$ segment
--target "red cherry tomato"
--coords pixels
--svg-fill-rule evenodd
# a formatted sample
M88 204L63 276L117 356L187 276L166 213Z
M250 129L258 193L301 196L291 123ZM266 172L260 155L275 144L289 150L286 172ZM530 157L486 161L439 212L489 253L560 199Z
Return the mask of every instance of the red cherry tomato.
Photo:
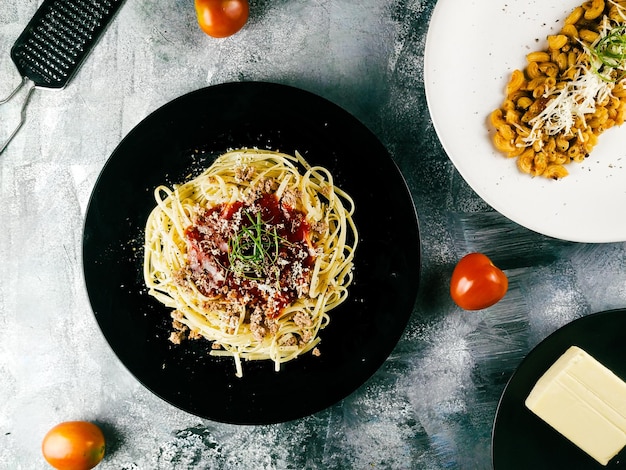
M508 288L508 279L504 272L494 265L486 255L479 253L470 253L462 258L457 264L452 274L450 289L451 297L458 306L466 310L480 310L493 305L503 298Z
M59 470L89 470L98 465L104 456L105 450L105 439L103 433L97 425L84 421L69 421L58 424L48 431L42 442L42 452L47 462L53 467Z
M195 0L195 7L199 25L204 32L209 35L216 38L223 38L234 34L240 30L247 22L249 14L249 4L248 0Z

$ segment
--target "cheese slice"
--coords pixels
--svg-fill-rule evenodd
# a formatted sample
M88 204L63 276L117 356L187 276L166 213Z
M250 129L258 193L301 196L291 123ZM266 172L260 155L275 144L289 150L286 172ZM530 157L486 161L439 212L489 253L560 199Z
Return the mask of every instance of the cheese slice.
M572 346L558 359L538 381L525 401L526 406L538 416L601 464L606 465L626 444L626 384L611 371L579 347Z

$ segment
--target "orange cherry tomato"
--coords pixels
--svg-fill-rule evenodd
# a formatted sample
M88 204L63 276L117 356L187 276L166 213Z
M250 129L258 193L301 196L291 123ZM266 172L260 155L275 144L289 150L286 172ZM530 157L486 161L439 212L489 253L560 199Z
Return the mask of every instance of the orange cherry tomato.
M94 468L103 459L105 451L105 439L103 433L97 425L84 421L69 421L58 424L48 431L42 442L42 453L47 462L53 467L59 470L88 470Z
M247 22L249 14L249 4L248 0L195 0L195 7L199 25L204 32L209 35L216 38L223 38L234 34L240 30Z
M486 255L479 253L470 253L463 257L457 264L452 274L450 289L451 297L458 306L466 310L479 310L492 306L503 298L508 288L508 279L504 272L494 265Z

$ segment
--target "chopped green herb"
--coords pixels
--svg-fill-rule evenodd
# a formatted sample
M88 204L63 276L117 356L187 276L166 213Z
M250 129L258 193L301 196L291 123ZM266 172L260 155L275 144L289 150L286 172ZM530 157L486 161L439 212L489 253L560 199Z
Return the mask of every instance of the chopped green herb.
M602 79L612 82L616 82L624 78L626 71L626 25L622 25L611 29L610 32L600 39L591 51L592 55L598 61L594 65L594 69Z
M260 212L256 212L256 219L250 213L246 212L250 225L242 226L240 230L232 237L229 243L229 253L228 255L231 271L238 275L246 278L257 279L262 278L263 274L269 270L277 262L281 237L280 238L274 226L266 230L266 225L262 219Z

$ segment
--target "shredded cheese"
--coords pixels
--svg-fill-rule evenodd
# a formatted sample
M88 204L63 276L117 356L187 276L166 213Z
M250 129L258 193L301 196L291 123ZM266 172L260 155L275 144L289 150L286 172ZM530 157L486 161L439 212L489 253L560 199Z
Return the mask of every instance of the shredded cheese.
M543 97L548 99L553 96L542 111L528 122L532 127L528 136L523 139L526 146L532 146L536 143L543 144L542 137L543 132L548 135L569 134L577 119L581 119L584 127L586 127L585 115L593 114L596 110L596 104L601 103L610 98L615 82L609 79L615 70L624 70L625 64L616 64L612 67L600 61L593 51L597 44L610 33L614 28L608 18L604 16L601 26L600 35L589 48L582 44L590 63L583 60L576 65L577 69L573 79L560 89L554 86L546 90ZM621 14L621 7L617 5ZM616 28L622 26L617 24Z
M531 146L536 142L542 142L541 136L544 132L549 135L554 135L562 133L568 134L578 118L582 119L585 124L585 115L592 114L596 111L596 103L601 102L609 97L614 84L606 81L586 66L581 65L575 79L567 83L565 87L558 89L552 88L543 95L546 99L554 95L542 112L528 122L533 126L531 132L523 139L527 146Z

